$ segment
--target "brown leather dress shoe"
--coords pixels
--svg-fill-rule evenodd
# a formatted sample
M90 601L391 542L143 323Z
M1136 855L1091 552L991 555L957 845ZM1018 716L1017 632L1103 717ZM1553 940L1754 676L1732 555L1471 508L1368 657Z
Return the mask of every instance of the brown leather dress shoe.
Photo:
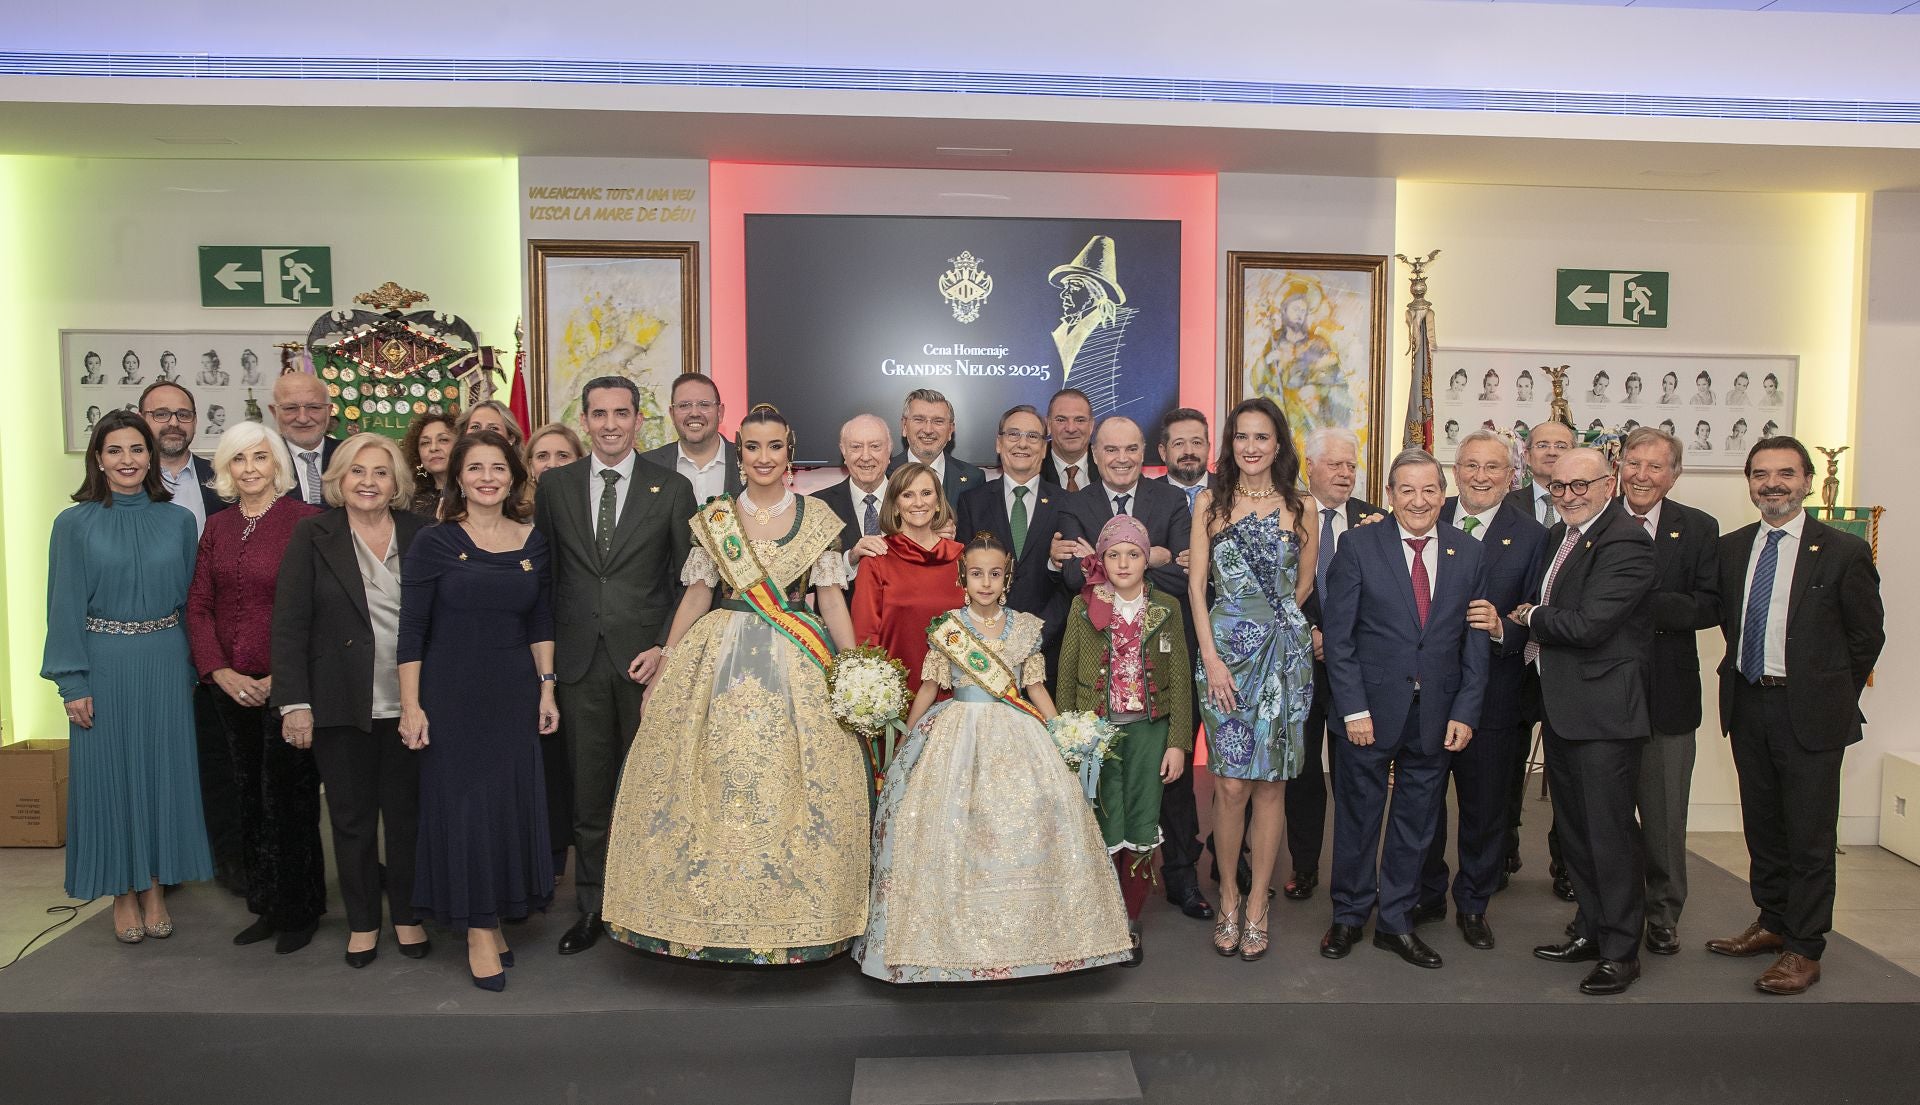
M1737 936L1709 941L1706 946L1713 953L1736 957L1749 957L1765 953L1780 952L1785 947L1782 935L1765 930L1757 919Z
M1820 980L1820 962L1788 950L1754 982L1760 992L1781 995L1795 995L1803 993Z

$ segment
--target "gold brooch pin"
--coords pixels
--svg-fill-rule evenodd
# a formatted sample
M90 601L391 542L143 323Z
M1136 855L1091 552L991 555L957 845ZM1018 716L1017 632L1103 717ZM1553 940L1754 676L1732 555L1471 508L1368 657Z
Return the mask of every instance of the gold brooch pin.
M1513 543L1511 538L1506 538L1501 541L1502 546L1509 546Z
M1808 551L1813 552L1819 551L1820 546L1816 545L1811 545L1808 547Z
M1587 548L1591 548L1593 543L1589 540L1585 541L1583 547Z
M1668 537L1673 539L1677 539L1680 535L1678 531L1669 531Z
M1455 550L1451 548L1448 548L1444 550L1446 554L1450 556L1455 555Z
M466 553L462 552L463 553L458 554L458 560L465 561L469 559Z
M656 494L660 491L660 487L657 485L652 485L649 489L651 493L656 493Z
M530 559L521 559L520 565L524 571L530 572L534 569Z

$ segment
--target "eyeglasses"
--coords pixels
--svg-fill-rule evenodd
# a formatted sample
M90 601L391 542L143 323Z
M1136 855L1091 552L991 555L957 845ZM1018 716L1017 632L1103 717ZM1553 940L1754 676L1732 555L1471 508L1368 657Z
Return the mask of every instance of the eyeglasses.
M197 416L194 410L184 409L158 409L146 410L142 412L143 416L152 421L162 423L187 423L195 421Z
M1584 496L1592 486L1606 480L1614 479L1612 474L1589 480L1553 481L1546 485L1551 496L1558 498L1571 494L1577 496Z
M1488 474L1498 474L1509 470L1511 466L1503 462L1478 463L1459 462L1455 465L1461 472L1469 475Z
M671 408L675 413L686 414L698 411L702 413L711 413L721 405L717 401L703 400L701 401L683 401L672 403Z
M1045 434L1029 431L1018 431L1008 430L1000 432L999 437L1010 444L1024 443L1029 444L1039 444L1045 440Z
M279 404L277 409L293 414L323 415L331 411L331 404L325 403L310 403L304 404L290 403L288 404Z
M1571 443L1555 441L1540 440L1531 442L1529 448L1560 452L1572 449Z
M917 415L907 418L908 424L918 427L944 428L951 425L951 420L945 417Z

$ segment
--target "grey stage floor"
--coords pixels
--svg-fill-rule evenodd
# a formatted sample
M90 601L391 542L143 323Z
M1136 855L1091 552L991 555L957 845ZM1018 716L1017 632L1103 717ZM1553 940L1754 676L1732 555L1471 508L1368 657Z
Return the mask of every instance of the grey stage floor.
M1739 930L1753 916L1744 883L1695 856L1682 955L1644 958L1645 978L1624 998L1584 998L1575 988L1584 968L1535 961L1530 946L1555 939L1571 910L1550 895L1537 824L1524 868L1489 911L1500 945L1487 953L1466 948L1451 921L1421 930L1446 959L1444 970L1421 971L1364 944L1339 963L1316 954L1329 912L1324 888L1310 903L1275 902L1274 952L1256 965L1214 956L1207 926L1153 900L1144 966L1014 983L898 989L865 978L846 960L800 969L731 969L652 959L606 941L584 955L562 958L553 951L571 908L507 929L520 958L502 995L470 986L461 942L441 933L428 960L402 959L387 941L376 964L356 972L341 964L345 922L331 915L310 948L289 957L229 943L249 919L240 901L206 884L181 889L169 898L178 931L172 940L117 946L104 913L0 975L0 1100L129 1101L366 1101L846 1101L855 1056L1131 1049L1151 1101L1795 1101L1913 1102L1920 1023L1920 980L1843 937L1832 941L1822 983L1802 999L1767 998L1751 986L1764 961L1717 958L1700 947L1707 937Z

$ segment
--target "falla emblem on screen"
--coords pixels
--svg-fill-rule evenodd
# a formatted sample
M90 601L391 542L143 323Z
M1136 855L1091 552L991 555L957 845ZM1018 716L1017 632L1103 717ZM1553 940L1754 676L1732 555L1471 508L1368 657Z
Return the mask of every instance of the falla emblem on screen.
M993 281L970 251L963 251L960 255L949 260L953 267L942 274L939 281L940 292L951 307L956 320L962 323L970 323L979 317L981 307L993 290Z

